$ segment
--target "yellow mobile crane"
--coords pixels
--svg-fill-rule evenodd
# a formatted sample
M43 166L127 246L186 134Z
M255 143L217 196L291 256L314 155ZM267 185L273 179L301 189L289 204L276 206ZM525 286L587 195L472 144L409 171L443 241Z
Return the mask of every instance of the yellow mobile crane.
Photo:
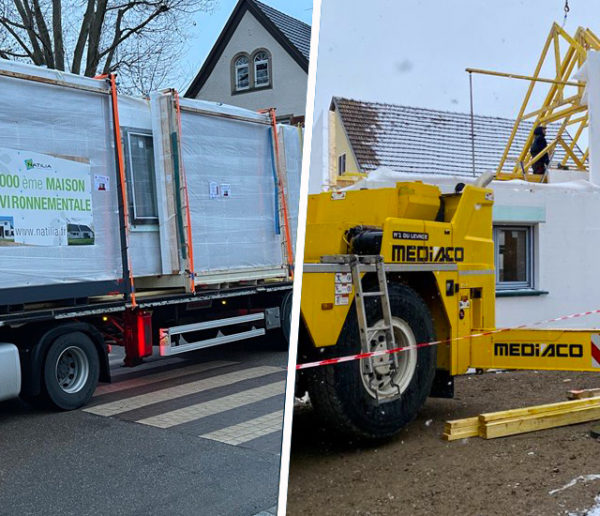
M590 330L524 329L499 330L495 328L495 278L492 233L493 190L484 188L490 177L445 196L438 187L417 182L399 183L393 188L325 193L309 196L308 206L298 362L309 363L374 351L377 355L299 370L299 391L307 390L315 409L332 426L349 435L367 438L390 437L414 417L428 396L453 397L453 378L471 368L489 368L600 371L600 333ZM589 50L600 50L600 39L589 28L579 27L572 36L554 22L532 77L473 69L466 71L529 80L530 84L496 172L496 179L542 181L544 177L528 173L532 164L546 152L553 153L557 146L563 147L566 154L559 167L586 171L589 150L579 153L580 138L590 123L583 96L585 83L571 80L572 73L585 62ZM535 126L559 122L557 135L536 158L528 158ZM521 122L533 120L528 139L519 150L515 138ZM529 106L535 87L548 86L541 108L533 109ZM567 128L575 130L570 145L562 138ZM553 78L541 78L541 71L555 69ZM386 353L402 347L402 352Z
M343 433L362 438L390 437L413 418L428 396L453 397L453 376L466 373L469 368L486 369L496 368L515 369L600 371L600 334L590 330L528 329L496 330L495 325L495 282L492 219L493 192L481 180L478 186L467 185L452 194L441 194L439 187L418 182L399 183L393 188L323 193L309 196L308 205L298 363L308 362L355 354L404 348L401 352L373 356L299 371L300 390L307 390L314 408L329 424Z

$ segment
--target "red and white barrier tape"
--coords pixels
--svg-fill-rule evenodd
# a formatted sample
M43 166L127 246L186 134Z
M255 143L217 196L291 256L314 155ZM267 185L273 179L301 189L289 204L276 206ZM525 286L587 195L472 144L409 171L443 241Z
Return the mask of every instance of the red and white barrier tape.
M545 320L526 325L522 325L512 328L502 328L455 338L440 340L417 344L413 346L405 346L392 349L361 353L300 364L296 364L296 370L306 369L321 366L334 364L368 358L393 354L413 349L438 345L471 338L476 338L504 332L512 330L525 329L533 326L537 326L595 314L600 314L600 309L590 311L582 312Z

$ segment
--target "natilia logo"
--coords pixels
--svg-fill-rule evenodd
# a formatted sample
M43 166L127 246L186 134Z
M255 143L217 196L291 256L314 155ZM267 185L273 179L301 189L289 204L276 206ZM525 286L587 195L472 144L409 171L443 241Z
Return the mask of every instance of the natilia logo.
M25 159L24 162L27 170L31 170L37 168L47 169L52 168L51 165L47 164L39 163L33 161L33 159Z

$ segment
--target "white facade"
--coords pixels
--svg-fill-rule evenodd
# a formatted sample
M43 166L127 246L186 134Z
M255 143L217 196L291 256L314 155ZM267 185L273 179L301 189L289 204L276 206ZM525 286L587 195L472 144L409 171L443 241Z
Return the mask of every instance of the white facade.
M296 116L305 116L307 74L291 56L250 12L246 11L235 31L218 60L214 68L196 96L199 99L225 103L256 111L262 109L276 107L278 117ZM271 86L242 92L234 92L232 76L233 70L232 61L241 51L250 55L259 49L266 49L271 55Z
M494 182L493 187L495 192L494 223L529 224L533 227L533 262L534 288L549 293L537 296L522 296L497 298L496 309L497 327L528 324L575 313L600 309L600 236L600 189L583 180L566 183L544 184L540 185L520 182ZM600 327L600 315L593 315L553 324L554 327Z

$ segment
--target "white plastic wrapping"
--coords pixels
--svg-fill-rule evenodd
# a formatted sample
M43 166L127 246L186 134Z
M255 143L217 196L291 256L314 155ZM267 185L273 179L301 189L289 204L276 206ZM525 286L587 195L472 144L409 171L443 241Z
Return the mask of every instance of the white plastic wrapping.
M16 166L20 180L31 181L19 191L0 180L0 301L11 302L1 297L4 289L56 285L56 300L61 296L60 286L104 281L117 282L123 278L118 209L118 185L111 106L107 83L26 65L0 61L0 70L43 80L10 77L0 74L0 175L12 175ZM181 156L187 179L195 268L198 282L224 276L233 280L286 277L287 269L282 250L282 228L278 227L277 194L269 116L238 108L182 98ZM123 131L144 131L152 134L154 145L156 188L159 211L157 223L136 227L131 217L128 239L129 261L134 278L185 277L186 263L176 260L178 239L167 231L181 215L166 185L174 176L159 159L169 153L170 134L161 134L167 127L159 105L147 100L119 96L120 125ZM16 194L31 197L44 196L46 204L56 202L49 197L67 197L82 213L47 211L25 214L39 226L65 225L69 233L53 240L46 238L17 240L15 233L19 211L10 211L10 197ZM284 157L290 227L295 244L301 164L301 136L297 128L282 125L279 129L280 149ZM55 180L75 173L76 181L67 183ZM34 188L34 179L42 182L44 190ZM77 192L68 192L71 184L78 184ZM56 186L56 191L46 191L47 184Z
M218 271L233 271L243 269L282 268L281 236L276 232L276 194L273 169L270 129L267 125L204 115L182 110L182 149L190 206L195 272L199 274Z
M52 166L59 169L63 166L77 171L85 186L78 194L82 202L90 201L90 210L82 208L82 218L73 217L71 211L67 216L60 210L37 209L35 233L40 234L42 225L47 221L51 230L60 232L58 220L62 217L63 229L69 228L69 244L65 239L52 241L27 237L18 242L16 236L6 232L0 244L0 289L18 287L115 280L122 277L114 148L111 130L110 97L105 94L85 91L0 75L0 148L6 149L0 158L0 174L19 176L19 186L10 188L4 181L0 195L32 198L76 197L66 190L45 191L47 181ZM105 83L64 74L53 73L30 66L2 62L2 68L29 75L39 75L92 88L106 88ZM13 234L22 222L16 219L34 215L34 209L16 210L5 202L0 210L0 217L7 229L13 223ZM78 243L89 245L72 245L75 237L79 237Z
M152 276L161 273L161 262L159 232L157 226L137 226L132 223L129 235L129 253L132 272L135 277ZM137 131L152 132L152 121L150 101L146 99L135 98L128 96L119 96L118 102L120 127L124 129ZM129 199L131 202L131 190L129 187L128 192ZM125 159L125 167L130 166Z
M295 250L297 228L302 161L302 128L286 125L280 127L280 133L283 144L283 148L285 155L285 166L287 178L287 190L289 217L291 229L293 249Z
M582 102L588 106L589 128L589 135L588 133L590 156L590 174L589 179L593 184L600 185L600 168L596 163L600 162L600 130L597 126L600 122L600 52L591 50L587 54L587 58L583 65L574 75L575 80L585 81L586 85L582 99Z

